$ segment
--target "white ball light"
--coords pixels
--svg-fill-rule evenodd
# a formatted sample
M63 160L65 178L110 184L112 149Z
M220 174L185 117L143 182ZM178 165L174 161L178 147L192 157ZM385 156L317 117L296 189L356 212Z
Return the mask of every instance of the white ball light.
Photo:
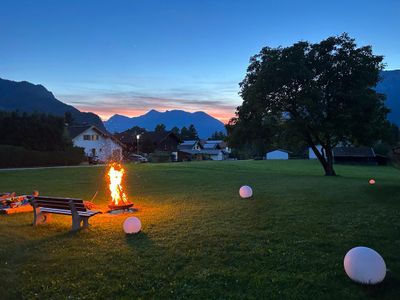
M241 198L248 198L252 197L253 193L252 188L249 186L245 185L240 188L239 193Z
M386 273L386 265L381 255L374 250L370 248L364 247L356 247L348 251L344 259L344 268L347 275L353 280L359 283L366 284L376 284L381 282L384 280Z
M124 221L123 225L123 229L126 234L131 234L138 233L141 229L141 220L136 217L129 217Z

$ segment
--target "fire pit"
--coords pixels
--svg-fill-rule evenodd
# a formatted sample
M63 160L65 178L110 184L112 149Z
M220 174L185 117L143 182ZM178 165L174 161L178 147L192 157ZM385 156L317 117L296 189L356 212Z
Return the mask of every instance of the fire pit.
M133 203L129 203L122 205L115 205L111 203L107 205L109 206L108 207L112 210L124 210L128 211L133 205Z
M121 213L133 211L132 207L134 204L128 200L126 195L123 190L122 182L125 171L121 165L117 163L112 163L108 172L109 183L109 187L111 195L111 202L107 205L110 209L109 213Z

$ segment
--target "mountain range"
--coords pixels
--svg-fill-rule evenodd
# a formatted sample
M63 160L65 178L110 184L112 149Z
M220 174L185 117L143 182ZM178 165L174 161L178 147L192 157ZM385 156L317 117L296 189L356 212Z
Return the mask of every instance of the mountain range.
M87 112L82 112L70 105L64 103L55 98L55 96L42 85L36 85L25 81L17 82L0 78L0 110L12 111L17 110L23 112L36 112L47 113L62 116L67 112L71 113L76 123L95 125L102 130L106 129L111 132L121 132L135 126L139 126L149 130L153 130L157 124L165 124L168 130L175 126L179 128L193 124L196 128L201 138L208 138L216 131L220 131L225 132L224 123L201 111L192 113L179 110L173 110L162 112L151 110L142 116L134 117L129 117L121 115L114 115L110 119L103 123L99 116L93 113ZM400 126L400 70L382 71L382 81L377 85L376 90L386 95L386 106L390 108L389 120Z
M181 110L173 110L164 112L159 112L155 110L152 110L142 116L134 117L129 117L117 114L113 116L108 120L105 123L106 128L111 132L121 132L135 126L139 126L149 130L153 130L157 124L165 124L168 130L175 126L179 127L186 126L190 124L194 124L201 137L208 137L216 131L226 132L222 122L202 112L189 113ZM377 85L376 89L377 91L386 95L386 106L392 110L387 117L390 121L400 126L400 70L394 70L390 71L382 71L381 75L382 81Z
M377 84L376 90L381 93L386 95L386 106L392 109L387 118L392 122L400 126L400 70L392 70L390 71L384 71L381 73L382 79L378 85Z
M55 98L55 96L42 85L36 85L25 81L19 82L2 79L0 77L0 110L26 112L30 113L37 112L63 116L66 112L70 112L73 118L76 123L94 125L100 129L105 130L104 124L98 115L90 112L82 112L70 105L64 103Z
M151 110L143 115L136 117L128 117L116 114L109 119L105 123L107 130L113 133L116 132L121 132L131 128L134 126L139 126L144 128L147 130L153 130L159 124L164 124L168 130L172 129L174 127L182 128L184 126L188 127L191 123L194 125L200 138L209 138L214 132L219 131L225 132L225 128L223 123L202 111L194 112L193 113L180 110L173 110L162 112L155 110Z

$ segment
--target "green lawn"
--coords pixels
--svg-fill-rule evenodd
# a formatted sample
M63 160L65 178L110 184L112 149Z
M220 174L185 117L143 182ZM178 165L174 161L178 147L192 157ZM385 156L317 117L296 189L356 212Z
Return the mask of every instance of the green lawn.
M27 213L0 217L0 298L81 299L187 298L218 299L238 298L257 299L400 299L400 171L390 167L371 167L337 166L338 177L333 178L325 177L316 161L238 161L234 162L204 162L127 165L127 193L140 211L134 214L142 220L142 233L126 237L122 230L123 216L97 216L91 219L92 228L74 234L69 232L71 222L69 217L53 216L53 223L33 228L30 224L33 214ZM28 193L37 188L43 195L81 197L88 200L99 189L96 204L104 205L108 202L104 167L9 171L0 171L0 191L15 191L19 193ZM343 257L350 248L359 245L369 246L377 250L385 259L389 271L383 284L373 287L360 286L348 279L343 269ZM244 184L252 185L255 198L246 201L238 197L238 188ZM376 178L376 186L368 186L368 179Z

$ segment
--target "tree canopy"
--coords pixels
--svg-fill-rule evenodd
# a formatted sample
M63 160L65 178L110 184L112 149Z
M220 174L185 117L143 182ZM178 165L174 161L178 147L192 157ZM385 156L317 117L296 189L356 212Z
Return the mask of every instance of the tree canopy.
M156 126L154 131L157 132L165 132L166 130L166 126L163 124L160 124L156 125Z
M227 127L231 143L254 143L261 140L263 145L275 142L279 137L286 136L291 140L296 139L311 147L324 168L326 175L334 175L332 149L340 143L359 145L372 145L374 141L381 138L388 124L386 117L388 110L384 104L385 97L374 89L380 79L379 74L383 67L383 56L373 55L371 46L357 47L355 41L346 34L330 37L318 43L298 42L291 46L274 48L268 47L263 48L260 53L252 57L245 78L240 84L240 95L244 102L237 108L236 117L231 120ZM324 154L316 148L320 144L324 149Z
M196 129L194 125L192 124L188 127L190 128L187 128L184 126L181 128L180 137L182 140L194 140L198 139L198 134Z
M72 147L72 141L67 135L64 122L64 118L50 115L36 113L32 114L13 112L6 112L0 111L0 144L18 146L33 150L48 151L65 150L68 148Z
M223 132L221 131L218 131L214 132L208 140L225 140L226 136L227 135Z

